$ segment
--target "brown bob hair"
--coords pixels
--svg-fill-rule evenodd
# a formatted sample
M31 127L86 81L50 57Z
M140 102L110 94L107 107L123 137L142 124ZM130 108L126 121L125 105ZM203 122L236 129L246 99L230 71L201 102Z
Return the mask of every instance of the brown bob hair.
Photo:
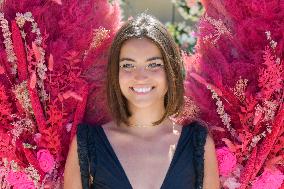
M124 23L115 36L110 49L107 70L107 80L106 84L108 107L111 115L118 125L122 122L128 125L128 118L131 114L128 109L127 104L127 100L122 93L119 84L119 61L121 48L124 42L132 38L146 38L151 40L161 51L163 58L168 85L168 90L166 94L164 103L165 107L165 113L161 119L153 123L155 125L160 124L166 117L179 114L183 106L184 100L184 87L183 83L185 76L184 65L181 57L181 53L174 40L163 24L154 17L147 14L143 13L134 18Z

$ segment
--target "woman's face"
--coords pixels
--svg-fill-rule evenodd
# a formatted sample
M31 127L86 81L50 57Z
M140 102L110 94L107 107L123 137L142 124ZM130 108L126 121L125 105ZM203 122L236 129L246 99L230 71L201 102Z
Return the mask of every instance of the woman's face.
M143 108L148 107L158 108L157 105L164 105L164 97L168 89L167 79L166 77L163 59L160 49L150 40L146 38L138 39L134 38L126 41L123 45L120 52L119 66L119 83L122 93L125 97L127 99L129 108L133 107L138 108Z

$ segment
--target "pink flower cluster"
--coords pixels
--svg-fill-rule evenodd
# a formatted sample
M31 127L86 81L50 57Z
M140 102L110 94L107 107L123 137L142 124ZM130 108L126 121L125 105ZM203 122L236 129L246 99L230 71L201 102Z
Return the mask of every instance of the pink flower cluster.
M28 176L23 172L17 172L11 171L8 173L7 180L11 186L12 185L14 189L35 189L34 182L28 178Z
M222 147L222 148L217 149L216 154L217 152L217 157L218 161L219 171L220 175L224 176L228 176L236 167L237 159L235 155L226 147Z
M48 173L52 171L55 165L55 162L53 157L49 151L45 149L42 149L37 152L37 159L39 163L40 167L43 171L47 173L48 171Z
M262 173L263 174L259 177L253 182L252 189L278 189L280 188L282 183L284 179L284 176L282 172L277 169L273 170L271 169L267 169Z
M187 6L189 7L193 6L196 2L196 0L187 0L186 3Z

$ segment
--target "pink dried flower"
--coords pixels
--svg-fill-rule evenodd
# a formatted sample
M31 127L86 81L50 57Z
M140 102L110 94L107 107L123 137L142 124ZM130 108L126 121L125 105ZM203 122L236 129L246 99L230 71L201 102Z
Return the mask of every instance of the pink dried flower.
M42 149L37 152L37 159L39 163L40 167L44 172L48 172L52 171L53 167L54 169L55 163L55 162L53 157L49 151L45 149Z
M270 169L266 169L262 174L262 175L255 180L252 185L252 189L276 189L280 188L282 183L284 179L284 176L282 172L277 169L274 170Z
M235 177L230 177L225 180L223 185L229 189L238 189L239 188L241 184L239 183Z
M38 146L41 140L42 134L40 133L36 133L34 136L34 140L37 144Z
M15 187L12 188L17 189L36 189L33 182L31 181L30 181L26 183L21 183L13 186Z
M22 172L17 172L11 171L8 173L7 180L10 183L8 184L15 186L12 188L19 189L32 189L36 188L34 186L33 180L32 182L28 177L26 173Z
M189 35L194 37L198 37L198 36L197 32L193 31L191 31Z
M196 2L196 0L187 0L186 3L187 6L190 7L194 6L194 5Z
M228 176L236 167L237 160L235 155L226 147L222 147L222 148L217 149L216 154L217 152L217 156L218 162L220 175L224 176Z

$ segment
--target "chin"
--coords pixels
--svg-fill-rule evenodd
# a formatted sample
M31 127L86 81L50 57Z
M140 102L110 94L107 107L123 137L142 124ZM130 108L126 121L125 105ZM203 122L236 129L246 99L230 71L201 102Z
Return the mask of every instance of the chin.
M158 108L157 99L156 101L152 100L153 101L148 101L142 100L144 101L140 100L142 101L134 101L130 102L131 106L135 107L136 108L142 108L140 109L144 108L148 108L146 109L152 108L153 110ZM163 104L163 103L164 102L160 103Z

